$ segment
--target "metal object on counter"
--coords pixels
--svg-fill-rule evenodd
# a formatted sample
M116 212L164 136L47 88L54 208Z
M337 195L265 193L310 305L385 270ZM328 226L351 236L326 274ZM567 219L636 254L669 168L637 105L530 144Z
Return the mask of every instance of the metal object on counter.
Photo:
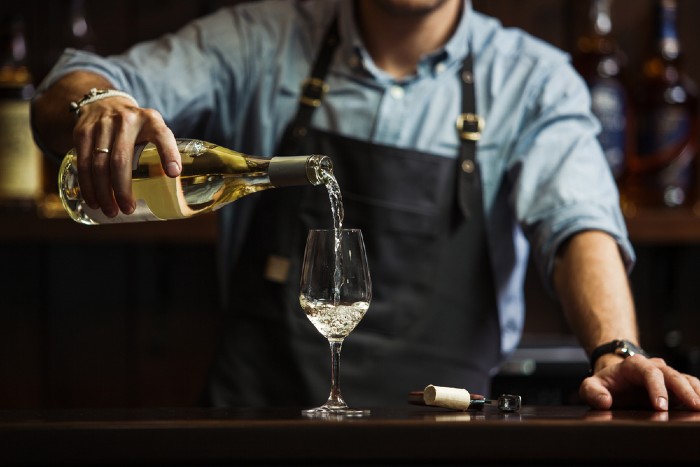
M500 412L510 413L519 411L522 405L521 395L504 394L500 395L496 400L487 399L483 396L478 394L470 394L467 392L470 402L461 409L456 409L453 407L444 407L456 410L477 410L481 409L486 405L495 405ZM440 407L440 404L428 404L425 402L424 391L413 391L409 393L408 402L415 405L432 405Z
M503 394L498 397L498 409L503 412L514 412L520 410L521 406L521 396L517 395Z
M521 395L501 394L496 400L484 399L472 399L468 409L476 408L477 409L482 407L485 405L493 405L495 402L499 411L509 413L518 411L521 407Z

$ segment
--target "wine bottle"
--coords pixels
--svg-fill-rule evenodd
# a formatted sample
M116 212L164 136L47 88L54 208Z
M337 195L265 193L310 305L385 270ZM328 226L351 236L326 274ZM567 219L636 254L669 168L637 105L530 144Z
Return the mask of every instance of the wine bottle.
M692 191L694 186L697 131L697 96L696 85L683 70L681 60L681 48L676 26L676 0L656 0L656 46L652 55L643 64L643 84L637 99L637 153L628 159L629 177L625 184L622 207L675 207L689 204L692 200Z
M333 177L331 160L327 156L315 155L308 156L261 158L249 156L211 143L193 139L178 139L177 142L182 161L182 170L180 176L173 178L167 176L163 170L157 148L151 142L135 147L132 172L132 188L137 206L135 212L128 215L120 213L115 217L108 217L99 209L89 208L81 196L74 148L66 155L59 170L59 192L64 207L74 221L87 225L177 219L186 218L214 211L246 195L268 189L287 186L325 184L327 179Z
M30 100L34 92L31 75L27 62L27 44L25 34L24 22L21 16L17 15L8 20L0 22L0 203L6 207L32 208L41 194L42 177L41 172L41 155L33 140L30 124Z
M574 55L574 65L585 80L591 93L591 110L601 123L601 129L598 138L615 179L619 180L625 169L625 159L630 146L629 142L631 130L629 123L630 99L625 73L626 65L626 58L612 34L611 0L591 0L590 5L590 27L588 32L580 37L577 42L577 49Z

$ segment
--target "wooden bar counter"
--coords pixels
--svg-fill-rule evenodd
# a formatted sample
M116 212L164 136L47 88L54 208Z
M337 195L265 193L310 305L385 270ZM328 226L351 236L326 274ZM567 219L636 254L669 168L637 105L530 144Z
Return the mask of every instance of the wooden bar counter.
M444 409L408 406L397 408L374 408L370 417L342 419L308 419L301 416L298 409L279 410L275 409L113 409L49 411L0 411L0 465L42 465L53 464L76 465L176 465L326 464L461 465L700 465L700 413L673 410L667 413L636 410L594 411L579 406L524 406L519 412L504 414L490 405L478 411L452 412Z

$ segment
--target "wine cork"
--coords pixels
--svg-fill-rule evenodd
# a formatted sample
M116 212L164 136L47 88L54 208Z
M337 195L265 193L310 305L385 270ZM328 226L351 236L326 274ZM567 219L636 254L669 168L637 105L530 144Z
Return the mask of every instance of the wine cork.
M424 401L426 405L447 408L457 410L465 410L469 408L471 401L470 393L465 389L445 387L436 386L432 385L428 385L424 390L423 395Z

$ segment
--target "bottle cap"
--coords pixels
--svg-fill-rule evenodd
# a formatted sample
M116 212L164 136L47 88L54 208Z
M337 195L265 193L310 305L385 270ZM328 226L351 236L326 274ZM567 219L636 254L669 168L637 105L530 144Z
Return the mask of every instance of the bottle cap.
M309 184L318 185L324 183L324 173L332 173L332 163L329 157L322 155L312 155L310 156L274 157L270 160L269 169L269 173L270 183L277 187L305 185Z

